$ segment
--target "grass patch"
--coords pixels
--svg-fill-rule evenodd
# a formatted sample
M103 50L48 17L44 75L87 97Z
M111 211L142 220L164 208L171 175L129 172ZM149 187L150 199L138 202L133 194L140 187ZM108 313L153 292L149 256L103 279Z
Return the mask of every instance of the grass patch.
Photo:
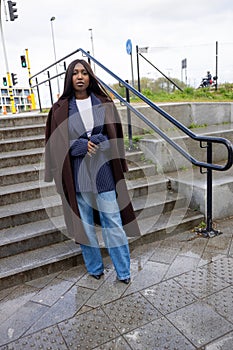
M227 83L226 84L222 84L218 86L218 91L213 88L206 87L206 88L197 89L190 87L184 87L182 92L177 89L173 91L158 90L153 90L153 84L150 89L146 88L141 91L145 96L153 102L233 102L233 84ZM131 99L132 102L137 102L142 101L138 98L134 96Z
M211 90L208 88L196 89L189 87L183 90L183 92L179 90L174 91L169 93L164 91L162 92L155 93L150 92L150 94L144 94L153 101L162 102L225 102L233 100L233 90L224 88L225 87L221 87L217 90ZM141 92L144 93L144 91Z
M207 127L207 124L206 123L202 124L191 123L189 127L187 128L191 129L200 128Z

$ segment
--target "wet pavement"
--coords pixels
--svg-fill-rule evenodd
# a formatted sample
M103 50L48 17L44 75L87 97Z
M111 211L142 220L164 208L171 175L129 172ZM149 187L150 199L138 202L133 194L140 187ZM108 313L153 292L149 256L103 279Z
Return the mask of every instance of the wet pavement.
M126 285L116 280L116 276L109 257L105 258L105 273L100 280L95 280L87 274L83 265L28 282L24 284L0 291L0 350L26 350L30 349L59 350L89 349L140 350L164 349L179 350L233 350L233 218L217 222L217 226L224 234L208 239L198 236L192 232L186 232L158 241L136 247L131 253L131 283Z

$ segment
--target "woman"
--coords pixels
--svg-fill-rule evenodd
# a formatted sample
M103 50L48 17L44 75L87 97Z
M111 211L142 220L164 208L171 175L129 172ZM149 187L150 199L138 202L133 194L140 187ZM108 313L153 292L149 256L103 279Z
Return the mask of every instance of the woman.
M103 239L116 271L118 280L128 284L130 280L130 255L127 236L136 236L140 234L128 193L123 173L128 170L125 158L122 128L117 110L113 102L95 76L90 66L85 60L78 59L70 63L66 72L63 94L50 110L46 125L45 174L45 181L54 181L62 200L64 215L68 233L80 245L85 265L89 274L98 280L104 273L104 266L98 241L95 230L95 223L100 221Z

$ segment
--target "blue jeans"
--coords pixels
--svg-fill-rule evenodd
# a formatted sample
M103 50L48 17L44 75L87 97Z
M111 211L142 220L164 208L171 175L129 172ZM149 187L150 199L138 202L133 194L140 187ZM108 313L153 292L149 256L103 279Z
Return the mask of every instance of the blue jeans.
M89 193L77 193L76 196L81 219L84 227L84 229L89 241L89 245L80 244L85 265L90 275L100 275L104 270L103 261L95 228L93 210L95 206L99 213L103 239L116 271L119 280L130 278L130 257L128 241L126 234L123 228L115 191L110 191L97 194Z

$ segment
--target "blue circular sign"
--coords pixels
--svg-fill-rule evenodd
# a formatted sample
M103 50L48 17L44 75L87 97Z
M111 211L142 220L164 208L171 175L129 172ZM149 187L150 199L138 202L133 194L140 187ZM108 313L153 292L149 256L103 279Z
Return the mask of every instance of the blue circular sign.
M132 51L132 43L130 39L128 39L126 43L126 48L127 54L131 55Z

